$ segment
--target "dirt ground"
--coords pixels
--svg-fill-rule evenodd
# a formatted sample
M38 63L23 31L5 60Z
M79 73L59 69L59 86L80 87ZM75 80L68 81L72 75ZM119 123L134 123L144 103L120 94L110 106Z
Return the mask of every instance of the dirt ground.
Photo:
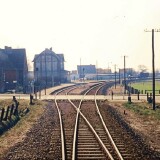
M134 130L140 134L145 142L150 145L151 148L156 151L160 152L160 122L159 120L155 120L138 115L132 111L131 111L127 109L122 106L122 103L118 102L114 102L110 104L120 113L123 118ZM125 111L126 114L124 114L124 109Z
M160 120L154 120L150 118L147 118L143 116L137 114L132 111L129 110L123 107L123 102L116 102L111 101L113 102L109 102L111 106L112 106L120 113L122 117L135 131L136 132L141 135L144 141L154 150L160 153ZM114 87L112 87L112 88L115 94L117 92L118 94L118 90L115 90L114 91ZM121 92L124 89L120 88L119 88ZM0 148L2 147L2 143L1 142ZM124 114L124 109L125 111L126 114ZM10 145L9 146L13 146L13 145L14 144ZM22 137L25 135L21 135ZM16 143L14 142L10 141L13 143ZM6 147L8 147L8 146L7 144ZM118 87L116 88L118 89ZM9 134L8 132L7 134ZM2 136L1 138L3 138ZM4 149L4 146L3 147Z
M126 122L137 132L141 135L143 139L150 147L152 149L160 153L160 120L156 120L152 118L139 115L128 109L124 108L123 103L124 102L110 102L110 103L121 115ZM115 93L120 93L124 90L121 86L117 86L116 89L113 87L109 90L111 90ZM124 109L125 111L126 114L124 114Z

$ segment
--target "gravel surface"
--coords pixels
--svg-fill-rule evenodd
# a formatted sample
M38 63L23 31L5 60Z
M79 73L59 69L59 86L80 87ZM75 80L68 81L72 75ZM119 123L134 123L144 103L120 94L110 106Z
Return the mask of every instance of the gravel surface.
M30 159L61 159L61 146L60 131L58 115L56 107L53 101L49 101L47 106L45 106L45 110L43 114L34 126L27 133L26 137L23 141L18 143L7 152L3 159L5 160L9 159L13 160ZM129 141L132 141L131 144L133 147L133 149L129 149L132 153L136 152L136 155L139 155L139 159L157 159L153 156L151 156L152 152L145 146L140 137L135 134L132 130L125 122L121 121L121 118L113 108L108 105L101 103L101 110L103 117L111 116L108 120L106 117L106 123L111 122L112 119L117 119L117 127L123 125L122 130L117 133L124 136L123 142L129 145ZM64 101L59 101L60 108L62 115L63 123L65 127L65 134L71 136L66 138L68 144L72 143L72 138L74 127L75 111L68 102ZM88 116L92 122L93 125L98 126L98 122L96 117L98 113L90 106L93 106L93 102L83 102L84 104L83 111L85 111L86 117ZM81 93L85 89L84 85L81 89L75 91L76 94ZM123 130L128 130L126 137ZM67 149L71 154L71 147ZM79 101L75 102L77 106ZM138 139L139 143L135 143ZM114 127L116 126L111 126Z
M19 159L51 159L56 157L51 156L49 152L51 149L51 145L50 145L53 134L55 134L54 130L58 129L59 127L59 121L58 121L56 108L55 108L53 103L48 103L48 104L45 108L44 114L42 116L29 132L27 134L26 138L21 142L15 145L14 147L10 148L4 159L12 159L10 160ZM58 152L58 150L56 150L57 154L60 155ZM57 138L57 143L59 143L58 139Z
M99 103L101 113L104 118L104 120L107 125L112 132L112 129L117 128L115 129L117 133L117 134L121 135L122 139L122 140L131 154L136 157L139 157L135 159L156 160L160 158L158 154L157 156L157 153L150 149L150 147L144 142L142 137L136 132L132 129L130 125L125 122L121 116L115 109L115 108L107 104L107 102L103 103L102 101L101 103ZM113 123L108 123L108 122L112 122Z

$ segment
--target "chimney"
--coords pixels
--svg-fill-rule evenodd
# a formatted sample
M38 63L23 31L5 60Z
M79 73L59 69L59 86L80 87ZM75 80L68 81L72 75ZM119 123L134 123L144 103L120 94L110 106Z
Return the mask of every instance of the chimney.
M12 52L12 48L7 46L5 46L5 53L7 54L11 54Z

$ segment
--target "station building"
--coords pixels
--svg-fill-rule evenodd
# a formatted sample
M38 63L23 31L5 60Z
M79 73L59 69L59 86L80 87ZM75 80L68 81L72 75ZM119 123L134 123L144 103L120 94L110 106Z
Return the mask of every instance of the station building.
M34 63L34 72L35 86L36 86L42 89L43 88L48 87L46 88L50 87L64 83L69 81L69 72L65 70L64 69L64 55L62 54L57 54L51 50L53 49L51 47L50 49L46 49L39 54L36 54L33 61Z

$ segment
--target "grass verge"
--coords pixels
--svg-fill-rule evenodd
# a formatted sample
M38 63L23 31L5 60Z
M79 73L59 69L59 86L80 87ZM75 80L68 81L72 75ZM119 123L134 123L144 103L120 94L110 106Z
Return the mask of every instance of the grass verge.
M146 89L148 93L152 93L152 82L150 81L142 81L140 82L131 83L131 86L136 89L141 90L139 91L143 90L144 94ZM160 86L160 82L159 81L155 81L155 93L158 94L159 94Z
M23 140L27 131L33 126L42 114L44 110L43 106L45 105L45 102L41 101L35 101L35 104L30 106L29 103L29 101L25 100L23 100L23 105L26 104L25 107L24 106L22 107L21 105L22 101L20 102L20 106L23 108L26 108L26 105L27 105L29 109L29 113L24 116L23 113L16 125L8 130L8 131L3 133L0 137L0 158L2 157L7 149L12 146L16 143L17 143Z
M125 103L124 102L123 106L128 109L131 110L136 113L140 115L145 116L149 118L154 118L152 119L160 120L160 110L159 108L155 110L152 109L150 104L144 103L145 102L139 103L140 102L136 103L127 103L129 102Z

